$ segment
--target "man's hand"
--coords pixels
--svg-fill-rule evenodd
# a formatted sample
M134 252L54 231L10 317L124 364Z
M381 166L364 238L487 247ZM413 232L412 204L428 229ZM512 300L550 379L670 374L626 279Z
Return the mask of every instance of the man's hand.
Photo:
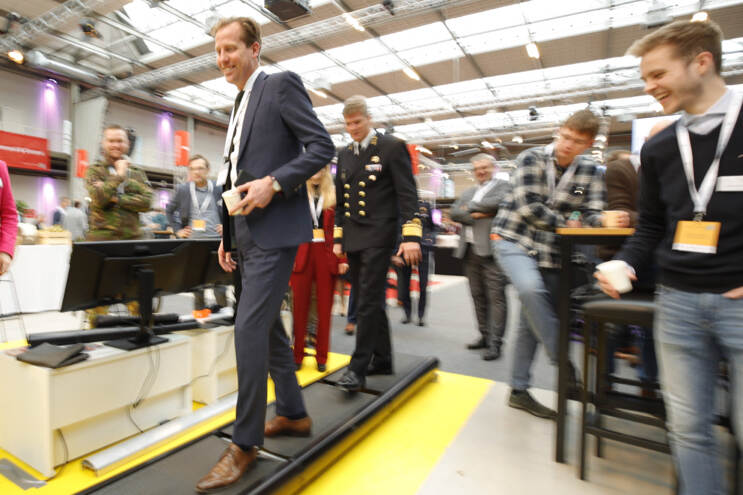
M4 252L3 252L1 253L0 254L0 275L2 275L6 273L11 263L11 259L10 255Z
M181 238L188 238L191 236L192 230L190 226L186 226L176 232L176 237Z
M345 274L348 271L349 267L348 263L339 263L338 267L338 271L340 275L341 275Z
M243 215L248 215L255 207L264 208L269 204L275 193L273 186L272 180L269 175L266 177L245 183L237 187L238 193L246 193L246 196L229 212L232 216L239 213Z
M236 262L233 260L230 252L225 252L223 245L223 241L221 241L218 250L218 260L219 264L225 272L231 272L238 267L237 266Z
M339 243L335 243L333 246L333 252L336 256L336 257L340 258L344 257L344 254L342 250L342 245Z
M617 290L613 287L605 276L601 272L597 271L594 274L594 278L596 278L599 284L600 289L606 294L611 297L615 299L619 299L620 295ZM632 281L636 281L637 279L636 275L628 267L627 272L628 276Z
M566 226L570 228L581 228L582 226L582 222L579 220L567 220L566 222Z
M129 162L128 161L124 159L120 159L115 162L114 165L117 175L121 176L122 177L126 177L129 166Z
M96 188L102 187L104 186L104 182L100 180L95 180L97 181L93 181L93 186Z
M392 256L391 259L392 264L398 267L403 267L405 263L404 262L403 258L399 256Z
M408 266L416 266L420 261L422 256L421 251L420 244L417 242L402 242L395 256L402 256Z
M723 293L723 297L730 299L743 299L743 287L739 287L734 289L733 289Z
M223 228L222 224L217 224L216 228L216 232L221 236L223 233Z
M471 218L475 220L492 217L495 215L481 212L471 212L470 214Z
M630 216L627 211L619 210L615 210L612 212L613 218L613 228L626 228L630 227ZM601 216L601 222L603 226L607 227L607 223L608 217L605 212Z

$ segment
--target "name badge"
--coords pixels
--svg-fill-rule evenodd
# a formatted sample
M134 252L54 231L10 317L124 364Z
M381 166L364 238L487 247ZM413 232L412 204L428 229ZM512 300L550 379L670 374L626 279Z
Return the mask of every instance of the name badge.
M738 192L743 191L743 176L721 176L723 177L718 177L716 190L719 192Z
M314 229L313 230L313 241L311 242L323 242L325 241L325 237L324 230L320 228L316 228Z
M382 169L382 165L377 163L371 163L373 164L369 164L365 165L365 170L369 172L380 172Z
M673 250L712 254L716 253L719 235L721 226L720 222L694 221L678 221L672 246Z
M192 229L192 230L196 231L200 231L202 232L206 230L206 222L205 220L201 220L193 219L191 223Z

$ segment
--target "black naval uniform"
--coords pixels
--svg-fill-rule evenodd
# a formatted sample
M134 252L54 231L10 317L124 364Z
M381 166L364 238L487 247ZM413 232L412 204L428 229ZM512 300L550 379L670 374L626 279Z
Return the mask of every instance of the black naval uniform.
M391 340L385 306L386 276L398 235L398 226L402 223L402 241L420 242L422 229L417 215L417 192L407 148L403 141L390 135L375 134L366 148L355 154L353 143L339 153L335 183L337 198L334 241L341 244L348 257L350 277L357 297L357 319L356 346L348 368L360 377L366 376L371 364L372 370L392 372Z
M427 299L427 290L429 271L429 258L434 249L436 236L435 231L435 226L432 219L431 204L427 201L420 199L418 203L418 217L421 221L422 225L421 254L421 261L418 265L419 283L419 295L417 311L419 326L424 326L425 322L424 318ZM411 318L412 304L410 294L410 286L413 268L406 263L400 267L396 267L398 300L402 303L405 316L403 323L408 323Z

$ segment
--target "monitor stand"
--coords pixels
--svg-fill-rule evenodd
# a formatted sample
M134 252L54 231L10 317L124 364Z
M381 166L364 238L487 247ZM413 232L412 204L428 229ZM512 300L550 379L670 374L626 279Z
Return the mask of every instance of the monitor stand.
M140 317L140 333L135 337L104 342L105 345L128 351L168 342L168 338L156 336L152 329L153 320L152 311L152 300L154 296L154 272L150 265L141 265L134 268L138 283L138 294Z

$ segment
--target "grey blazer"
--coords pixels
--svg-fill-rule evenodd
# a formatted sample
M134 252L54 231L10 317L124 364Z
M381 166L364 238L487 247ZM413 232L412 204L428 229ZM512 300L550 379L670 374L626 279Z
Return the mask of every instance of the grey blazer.
M490 256L492 252L490 238L490 234L493 217L473 220L470 215L473 211L495 215L500 204L511 189L510 181L496 179L496 183L483 197L479 202L471 201L479 186L475 186L463 192L451 208L450 215L453 220L462 224L463 228L458 248L454 251L454 256L461 259L465 256L467 249L467 242L465 232L466 227L473 227L473 246L475 254L482 256Z

